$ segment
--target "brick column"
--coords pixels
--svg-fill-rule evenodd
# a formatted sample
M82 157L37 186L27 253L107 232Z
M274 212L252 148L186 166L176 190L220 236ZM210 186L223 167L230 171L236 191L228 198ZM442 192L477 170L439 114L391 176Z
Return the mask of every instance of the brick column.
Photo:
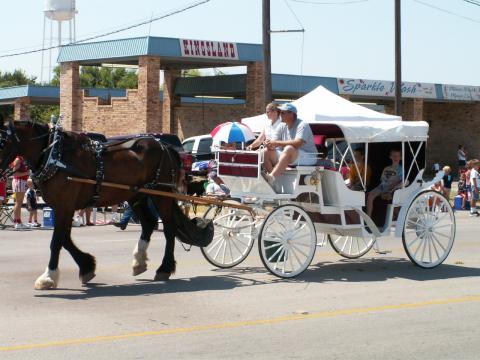
M254 62L247 65L246 92L246 116L251 116L259 114L264 112L266 104L264 96L264 66L263 62Z
M79 64L76 62L67 62L61 64L60 81L60 112L63 116L63 122L62 124L65 130L80 131L82 130L82 112L81 106L82 100L80 87L79 70Z
M140 128L144 128L146 132L157 132L161 131L160 99L159 98L160 74L160 57L142 56L139 59L138 86L138 93L142 106L140 120L143 124L139 124Z
M408 121L417 121L422 120L424 119L423 108L423 99L410 99L402 101L402 116L403 120Z
M422 99L413 99L413 119L411 120L418 121L424 120L424 109L423 111L424 105L424 100Z
M174 107L179 106L181 102L179 97L174 94L176 80L181 74L181 70L165 70L164 73L163 99L162 122L162 132L172 133L176 127L174 123Z
M14 120L23 120L30 119L30 109L29 107L30 103L30 99L27 97L23 97L25 98L20 98L14 101Z

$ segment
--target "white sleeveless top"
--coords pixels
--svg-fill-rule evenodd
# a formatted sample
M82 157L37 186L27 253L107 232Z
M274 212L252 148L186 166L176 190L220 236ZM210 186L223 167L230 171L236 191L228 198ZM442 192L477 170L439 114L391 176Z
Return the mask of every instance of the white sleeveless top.
M266 139L277 140L282 140L281 124L282 124L281 118L280 117L272 124L271 119L267 119L264 129L265 131L265 137Z

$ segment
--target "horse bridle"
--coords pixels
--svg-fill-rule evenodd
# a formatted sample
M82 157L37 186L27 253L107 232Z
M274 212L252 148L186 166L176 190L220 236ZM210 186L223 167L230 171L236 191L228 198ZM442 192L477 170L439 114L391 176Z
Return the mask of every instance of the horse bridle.
M7 144L11 142L12 145L11 154L16 154L18 151L18 147L20 140L15 130L14 123L10 120L7 129L0 129L0 151L3 152ZM8 167L9 163L14 159L9 159L9 157L4 157L2 153L2 162L0 164L0 177L9 176L14 172Z

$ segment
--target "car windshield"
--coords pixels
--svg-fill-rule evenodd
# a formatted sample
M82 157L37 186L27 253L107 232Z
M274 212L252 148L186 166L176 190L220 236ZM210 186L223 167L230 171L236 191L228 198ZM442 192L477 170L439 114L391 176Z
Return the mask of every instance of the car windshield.
M183 144L184 151L191 153L193 151L193 147L195 142L194 140L187 140L189 141L185 141Z
M202 139L200 140L197 152L200 154L206 153L210 153L211 152L212 138L205 138L207 139Z

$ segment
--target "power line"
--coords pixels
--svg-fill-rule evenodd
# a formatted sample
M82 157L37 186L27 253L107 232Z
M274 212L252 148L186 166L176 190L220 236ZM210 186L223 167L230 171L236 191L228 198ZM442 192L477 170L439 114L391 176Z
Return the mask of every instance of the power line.
M480 20L475 19L458 14L450 11L433 5L419 0L412 0L414 1L425 6L429 7L448 14L467 20L476 23L480 23ZM467 0L463 0L465 1Z
M478 6L480 6L480 2L479 1L471 0L462 0L465 2Z
M296 20L301 27L302 30L304 30L304 27L300 20L296 14L293 10L288 2L288 0L284 0L284 1L286 5L290 11L294 16Z
M320 1L322 2L317 1L299 0L289 0L295 2L302 3L318 5L347 5L365 2L370 1L368 0L355 0L351 1L335 2L328 2Z
M154 18L119 29L98 35L89 37L69 44L67 45L72 45L89 41L94 40L111 35L115 34L148 24L154 22L186 11L204 4L209 2L212 0L201 0L203 1L198 1L192 4L182 8ZM45 48L44 48L4 55L0 55L0 58L4 58L35 53L47 50L55 49L63 45L57 45Z

